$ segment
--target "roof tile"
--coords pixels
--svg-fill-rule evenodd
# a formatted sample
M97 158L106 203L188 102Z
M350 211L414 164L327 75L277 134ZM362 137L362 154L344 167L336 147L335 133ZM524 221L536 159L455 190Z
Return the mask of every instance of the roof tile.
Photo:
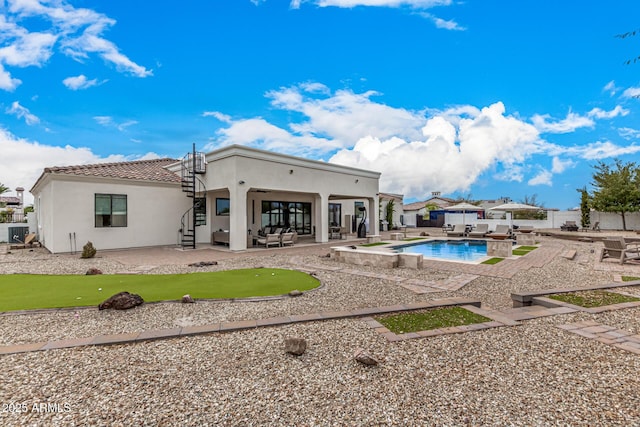
M96 164L44 168L44 172L49 173L112 178L143 180L167 182L180 182L180 176L166 169L165 167L178 161L178 160L166 158L163 159L144 160L125 162L102 163Z

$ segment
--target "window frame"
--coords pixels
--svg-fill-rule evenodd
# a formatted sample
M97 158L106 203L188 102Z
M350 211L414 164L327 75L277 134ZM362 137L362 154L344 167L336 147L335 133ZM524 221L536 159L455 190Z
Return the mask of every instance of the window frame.
M228 198L216 198L216 216L230 216L230 199ZM225 212L225 207L220 205L221 201L226 201L227 207L226 205L226 210Z
M124 194L96 193L94 195L94 228L119 228L128 227L128 195ZM104 206L98 207L98 200L101 199L105 200L108 198L109 203L108 212L103 212ZM124 213L121 213L122 209L122 205L118 206L113 206L119 201L124 201ZM108 224L105 224L105 219L108 218ZM98 220L99 216L102 220L100 224ZM115 217L121 220L119 221L114 221ZM115 209L117 213L113 213Z

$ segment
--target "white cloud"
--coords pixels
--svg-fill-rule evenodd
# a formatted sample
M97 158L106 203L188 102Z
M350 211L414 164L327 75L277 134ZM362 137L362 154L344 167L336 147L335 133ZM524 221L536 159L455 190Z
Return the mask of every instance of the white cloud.
M554 156L552 160L552 172L557 174L563 172L567 169L576 166L576 162L568 159L567 160L563 160L556 156Z
M460 31L466 31L466 28L460 25L453 20L445 20L434 15L429 13L421 13L420 15L430 20L434 23L437 28L449 30Z
M203 117L215 117L227 125L216 132L207 149L232 144L242 144L292 154L318 158L345 165L382 172L381 191L405 194L406 198L421 197L435 190L445 193L465 192L483 176L502 181L529 183L533 185L551 185L553 175L578 166L578 159L605 158L640 152L640 148L634 145L624 146L601 142L567 147L542 139L538 127L515 114L508 114L500 101L482 108L469 105L454 106L444 110L427 109L417 112L386 105L376 101L378 93L374 91L355 93L350 90L331 91L322 84L306 83L301 85L279 89L266 94L274 108L288 112L290 117L303 117L293 122L274 124L260 117L236 119L217 111L204 112ZM548 115L539 115L536 124L544 129L567 132L586 125L596 125L592 118L569 113L564 121L551 121ZM612 118L624 115L626 110L617 107L610 111L595 109L588 113L595 118ZM550 169L532 171L527 164L534 156L547 158L551 163Z
M89 9L83 8L75 8L63 0L54 1L38 0L7 0L7 6L3 10L4 14L0 15L0 30L4 43L0 51L0 89L13 91L22 81L11 77L6 66L21 67L35 66L42 67L52 56L56 45L60 45L60 50L67 55L81 62L93 53L116 66L118 70L140 77L150 76L153 72L137 64L121 53L116 45L101 35L116 22L113 19ZM38 22L38 31L31 31L28 27ZM50 23L50 28L42 28L44 23Z
M582 147L571 147L566 149L566 153L578 155L582 158L588 160L601 160L607 158L613 158L625 155L634 154L640 152L640 146L636 145L622 146L616 145L609 141L603 141L605 142L598 141Z
M222 122L231 124L232 122L232 118L228 115L215 111L207 111L202 113L202 117L213 117Z
M567 133L572 132L579 128L586 127L593 127L595 124L591 118L582 116L571 112L569 112L564 120L547 121L551 118L549 114L541 115L536 114L532 117L532 121L535 127L542 133Z
M120 123L116 123L112 116L93 116L94 120L99 124L105 127L112 127L117 129L120 131L125 131L129 127L133 125L140 123L135 120L130 120Z
M313 92L304 91L308 84L302 87L283 88L277 91L268 92L267 96L271 98L273 106L285 110L301 113L307 117L306 121L291 125L293 132L301 134L326 135L335 141L337 145L349 146L359 139L372 134L380 138L396 136L406 138L417 138L421 136L420 128L424 122L423 116L404 109L396 108L370 101L378 93L373 91L357 94L347 90L340 90L331 95L328 90L318 92L318 86L313 86Z
M314 3L321 7L326 7L331 6L343 8L353 8L359 6L382 7L389 7L393 8L407 6L419 9L425 9L440 6L447 6L452 4L452 0L315 0Z
M384 172L380 190L404 194L408 197L420 197L436 189L448 193L467 190L481 174L492 169L499 163L504 166L505 171L497 176L501 179L518 181L522 179L522 171L518 164L526 160L529 156L542 150L537 130L532 126L512 116L506 116L502 102L480 109L477 115L471 118L459 116L452 120L443 115L436 115L427 120L423 130L424 137L420 140L406 140L395 137L384 139L369 137L360 139L353 147L340 150L331 158L331 162Z
M288 131L269 123L260 117L251 119L233 121L229 127L218 131L214 142L204 148L209 149L223 145L236 144L258 146L264 149L311 157L320 156L338 148L335 142L328 139L309 135L293 135Z
M6 113L9 114L14 115L19 118L25 120L26 124L30 126L36 124L40 123L40 119L29 111L26 107L20 105L18 101L14 101L10 108L6 109Z
M528 181L528 185L534 186L535 185L543 185L552 186L552 178L553 174L550 171L546 170L541 170L536 176L532 178Z
M94 120L99 124L103 126L109 126L114 124L113 118L109 116L93 116Z
M440 6L449 6L454 4L453 0L290 0L290 9L299 9L302 3L306 2L314 4L319 7L328 7L347 8L364 7L409 8L418 11L422 11ZM437 28L451 30L464 31L466 29L453 20L445 20L429 13L419 12L419 15L433 22ZM255 5L257 6L267 0L250 0Z
M81 75L73 77L68 77L63 80L63 84L68 88L72 90L81 90L89 88L98 85L98 80L96 79L88 80L86 76L81 74Z
M626 98L635 98L640 97L640 87L633 87L629 88L624 91L622 96Z
M618 89L615 85L615 81L612 80L603 87L603 91L607 92L611 95L609 96L614 96L618 90Z
M73 165L144 159L151 159L161 157L154 153L148 153L140 157L127 157L120 155L101 157L95 154L88 148L79 148L68 146L58 147L41 144L37 142L19 138L4 129L0 128L0 147L2 147L2 156L0 156L0 169L2 173L0 180L3 184L10 188L21 186L28 190L33 186L45 167ZM25 199L27 203L32 203L32 196L27 193Z
M595 108L586 114L589 117L594 117L598 119L609 119L614 118L618 116L625 116L629 114L629 110L625 109L618 105L613 110L609 111L605 111L599 108Z
M618 132L623 138L628 139L640 138L640 130L635 129L626 127L618 128Z

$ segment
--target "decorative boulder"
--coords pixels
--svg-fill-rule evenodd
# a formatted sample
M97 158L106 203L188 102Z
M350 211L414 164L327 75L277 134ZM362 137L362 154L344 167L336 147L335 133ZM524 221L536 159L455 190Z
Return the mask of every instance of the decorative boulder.
M195 303L195 301L191 296L190 294L187 294L183 296L181 300L182 303Z
M109 309L124 310L128 309L133 308L140 305L144 302L143 298L136 294L131 294L127 292L120 292L120 293L113 295L98 306L99 310Z
M104 273L99 269L97 268L89 268L86 273L86 275L100 275Z
M302 292L298 290L293 290L289 292L288 295L292 297L297 297L303 295L303 292Z
M285 338L285 352L291 354L298 356L303 355L306 350L307 344L305 339L301 338Z
M358 362L364 365L370 366L374 366L378 365L378 361L372 356L363 349L359 348L354 354L354 359Z
M188 265L192 267L201 267L217 265L218 263L215 261L199 261L201 262L197 262L189 264Z

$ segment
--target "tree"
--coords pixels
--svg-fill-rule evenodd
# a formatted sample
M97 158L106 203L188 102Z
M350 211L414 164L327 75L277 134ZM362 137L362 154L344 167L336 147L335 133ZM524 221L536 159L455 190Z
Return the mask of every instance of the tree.
M590 199L586 186L581 189L576 190L581 193L581 206L580 204L581 212L581 227L587 229L590 225Z
M393 199L390 199L387 203L385 209L385 219L387 222L389 229L391 229L393 222L393 216L395 212L395 203Z
M537 206L541 208L544 208L544 202L541 202L537 200L537 194L533 194L532 196L526 195L520 200L519 204L520 203L533 206Z
M626 226L625 213L632 212L640 210L640 173L635 162L624 163L616 158L614 167L600 161L594 167L593 182L594 190L592 198L594 208L599 211L608 212L615 212L620 214L622 219L623 230L626 230Z
M10 189L1 183L0 184L0 194L2 194L9 191Z

